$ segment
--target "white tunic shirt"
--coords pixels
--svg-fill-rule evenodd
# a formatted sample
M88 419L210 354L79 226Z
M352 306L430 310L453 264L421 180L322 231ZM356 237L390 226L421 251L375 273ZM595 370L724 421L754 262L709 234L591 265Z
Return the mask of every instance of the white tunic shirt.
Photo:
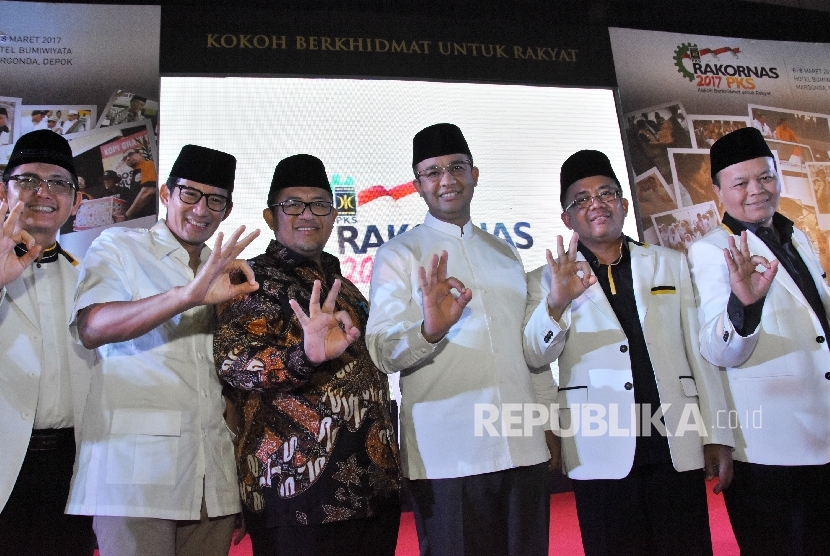
M103 362L101 374L94 376L85 417L78 468L74 479L67 512L77 514L127 516L187 520L199 519L203 487L207 510L211 517L239 512L239 498L231 437L223 419L224 404L213 361L212 306L199 306L178 315L144 335L128 341L101 346L98 350ZM104 231L92 244L83 262L74 313L92 304L143 299L189 283L195 277L188 265L189 256L161 219L150 231L115 228ZM211 252L206 246L200 255L203 265ZM71 332L77 337L76 322L71 323Z
M428 213L424 224L388 241L376 253L371 285L371 307L366 339L373 360L385 373L401 372L401 449L403 474L410 479L436 479L468 476L541 463L549 459L542 426L535 426L525 437L522 424L494 423L499 435L476 434L476 412L495 406L504 418L503 404L519 404L516 415L522 416L523 404L540 403L548 405L555 399L554 383L549 369L530 372L523 351L523 333L527 290L524 272L517 251L507 243L468 223L463 228L436 219ZM423 315L418 271L421 266L428 268L432 255L448 251L448 275L458 278L472 293L472 299L444 339L435 344L428 343L421 334ZM543 336L554 324L544 311L535 311L533 319ZM511 429L510 435L502 434L503 426ZM490 415L489 409L480 416Z

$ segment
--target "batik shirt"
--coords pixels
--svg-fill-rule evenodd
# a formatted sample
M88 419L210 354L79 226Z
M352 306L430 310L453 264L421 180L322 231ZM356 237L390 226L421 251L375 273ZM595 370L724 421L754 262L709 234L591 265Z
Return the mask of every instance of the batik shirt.
M364 341L369 305L356 287L340 275L339 260L323 252L322 267L273 240L265 253L249 261L260 286L257 291L238 297L219 308L215 341L215 357L218 375L232 387L231 397L240 423L237 453L241 498L249 511L266 514L268 526L316 524L375 516L382 508L399 504L399 459L389 409L389 386L385 375L373 364ZM335 310L347 312L362 334L339 358L314 366L304 352L302 328L288 302L294 298L307 313L314 280L322 281L321 301L338 277L342 283Z

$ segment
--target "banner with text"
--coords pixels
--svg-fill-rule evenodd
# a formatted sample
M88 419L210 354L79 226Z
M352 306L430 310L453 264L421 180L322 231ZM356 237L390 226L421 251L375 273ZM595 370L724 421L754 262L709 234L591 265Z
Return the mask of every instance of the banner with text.
M141 196L142 207L133 206L142 187L156 187L159 80L158 70L160 10L157 6L61 4L1 1L0 8L4 16L0 23L0 136L0 168L4 168L15 142L22 134L39 129L49 129L66 137L73 150L83 200L77 215L69 220L61 231L60 243L66 249L80 258L101 230L114 225L145 227L156 221L157 200ZM116 156L106 152L110 143L133 147Z
M630 160L636 177L634 187L645 240L686 252L689 245L719 223L722 212L712 190L708 152L711 145L723 135L741 127L754 126L762 132L776 158L784 182L779 210L810 236L826 270L830 268L830 62L830 44L766 41L612 28L610 32Z

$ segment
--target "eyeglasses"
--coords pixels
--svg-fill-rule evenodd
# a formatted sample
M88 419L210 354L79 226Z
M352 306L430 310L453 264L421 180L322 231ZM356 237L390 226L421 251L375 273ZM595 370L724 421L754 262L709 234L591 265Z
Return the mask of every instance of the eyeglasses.
M309 208L312 214L318 216L326 216L332 213L333 203L325 201L319 201L305 202L297 200L290 200L270 205L270 208L280 206L285 215L297 216L302 215L306 208Z
M613 202L618 198L622 198L622 192L617 190L605 190L594 196L585 196L574 199L564 210L567 211L575 206L581 210L588 208L593 203L594 199L598 200L601 204L608 204Z
M425 169L415 174L417 179L423 179L431 183L439 182L445 171L455 178L459 178L465 176L469 172L472 167L472 163L470 160L454 162L445 167L439 166L433 166Z
M229 201L228 197L216 194L206 194L197 189L185 186L178 185L179 191L179 197L182 202L191 205L195 205L205 196L207 208L215 212L220 212L225 210Z
M9 178L9 182L14 181L18 189L31 192L39 190L45 184L49 192L53 194L69 196L75 191L76 187L74 183L63 179L48 179L44 180L37 176L31 175L14 175Z

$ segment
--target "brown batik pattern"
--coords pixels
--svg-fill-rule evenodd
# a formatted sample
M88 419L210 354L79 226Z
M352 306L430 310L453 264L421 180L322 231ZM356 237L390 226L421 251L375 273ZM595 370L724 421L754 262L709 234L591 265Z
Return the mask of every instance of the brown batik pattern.
M233 388L231 396L242 423L237 451L240 490L244 504L252 511L262 511L265 505L276 521L313 524L375 515L380 506L397 501L400 486L399 459L389 411L388 383L385 376L373 363L363 340L369 305L356 287L340 275L339 260L324 253L322 268L272 240L266 253L250 261L261 289L233 300L218 310L214 355L219 376ZM323 299L336 278L343 281L335 310L346 310L362 335L337 359L315 367L307 359L303 350L302 329L287 301L293 298L306 310L314 280L321 280Z

